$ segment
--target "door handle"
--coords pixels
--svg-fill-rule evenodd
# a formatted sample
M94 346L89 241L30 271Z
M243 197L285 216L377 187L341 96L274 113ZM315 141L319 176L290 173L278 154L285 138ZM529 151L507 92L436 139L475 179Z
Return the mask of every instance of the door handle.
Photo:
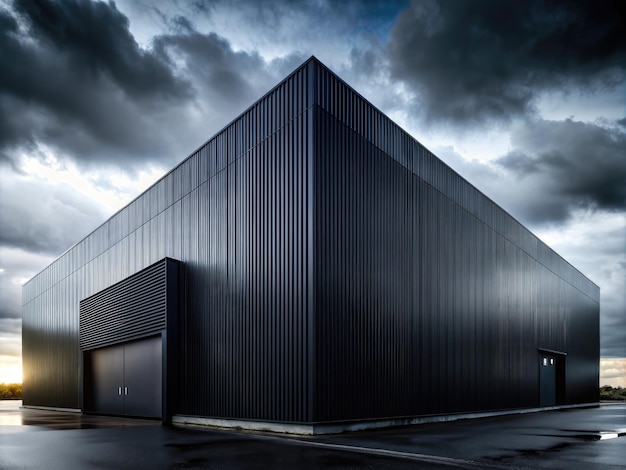
M124 387L124 394L127 395L128 395L128 387Z
M122 395L122 387L118 387L118 395Z

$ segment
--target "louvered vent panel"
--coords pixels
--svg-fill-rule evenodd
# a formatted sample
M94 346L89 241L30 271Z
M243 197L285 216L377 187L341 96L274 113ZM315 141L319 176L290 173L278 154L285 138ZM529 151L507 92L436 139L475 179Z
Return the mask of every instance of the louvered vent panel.
M80 349L89 350L146 336L166 329L166 306L167 278L166 273L167 259L164 259L130 277L104 290L85 299L80 302Z

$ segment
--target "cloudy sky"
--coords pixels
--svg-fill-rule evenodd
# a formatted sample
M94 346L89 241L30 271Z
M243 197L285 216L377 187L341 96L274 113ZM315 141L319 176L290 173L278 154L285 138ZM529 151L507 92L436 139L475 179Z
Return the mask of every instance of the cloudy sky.
M601 326L602 384L626 386L626 11L623 1L527 1L523 2L431 0L389 2L377 1L205 2L198 0L127 0L111 3L70 0L0 0L0 382L21 380L21 285L177 164L311 55L317 56L359 92L530 229L601 287Z

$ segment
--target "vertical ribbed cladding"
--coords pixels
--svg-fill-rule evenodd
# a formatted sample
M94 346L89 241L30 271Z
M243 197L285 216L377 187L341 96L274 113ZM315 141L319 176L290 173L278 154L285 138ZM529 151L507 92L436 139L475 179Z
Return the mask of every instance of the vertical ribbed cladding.
M205 146L209 177L199 188L184 197L182 202L183 260L187 268L187 299L181 343L181 413L200 416L301 422L309 420L306 403L309 395L307 369L307 279L304 261L308 243L306 232L308 179L306 67L295 73Z
M416 382L412 377L413 352L412 347L416 325L412 319L413 288L419 274L412 270L418 244L413 243L412 193L415 189L408 173L399 170L400 165L322 110L316 110L315 179L316 183L315 256L316 288L316 386L316 420L325 420L394 416L416 396Z
M310 275L308 271L310 251L310 143L307 134L311 128L308 71L311 62L307 62L167 175L26 284L23 290L24 395L26 404L80 408L79 301L105 289L168 256L184 264L183 298L179 318L178 413L212 417L303 422L311 420L310 405L308 340Z
M314 150L315 200L315 414L315 421L350 420L538 406L538 372L536 362L538 347L567 352L567 404L597 401L599 345L599 289L498 206L482 194L320 64L315 64L315 146Z

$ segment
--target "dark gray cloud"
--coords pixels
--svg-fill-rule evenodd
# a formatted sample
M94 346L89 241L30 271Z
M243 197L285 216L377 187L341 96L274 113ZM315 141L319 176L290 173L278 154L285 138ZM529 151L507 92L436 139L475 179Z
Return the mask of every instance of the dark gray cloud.
M311 54L296 50L269 61L256 52L235 51L229 41L216 33L198 31L193 17L167 16L167 4L151 6L171 32L153 37L148 48L139 45L130 28L130 21L113 2L40 0L35 2L16 0L10 10L0 10L0 49L4 52L0 65L0 163L14 165L21 154L37 155L48 150L88 166L107 164L133 171L148 163L170 167L238 114ZM262 6L252 2L240 5L234 18L255 19L255 36L266 43L277 34L287 37L293 34L290 20L299 24L315 13L335 22L347 16L355 17L348 29L355 34L362 30L382 36L395 18L398 7L377 1L364 10L360 2L269 3ZM209 16L232 7L217 3L201 13L193 4L190 10ZM324 28L318 23L307 28L307 34L319 36Z
M623 309L619 311L606 312L604 306L602 305L603 314L601 316L601 357L626 357L626 343L624 340L624 331L626 331L626 314ZM622 308L626 305L622 304Z
M518 2L505 2L486 0L468 2L449 0L414 1L412 6L400 15L391 36L389 47L392 76L410 86L417 94L426 121L444 121L459 124L480 123L489 120L506 120L533 112L535 100L542 91L564 91L581 86L589 88L613 87L626 80L626 3L608 0L570 2L541 0Z
M149 49L140 47L129 29L129 20L111 3L83 1L58 2L47 0L32 2L17 0L11 12L0 10L0 49L4 52L0 64L0 162L14 164L19 153L40 154L43 146L59 155L90 166L106 164L124 167L126 172L139 169L146 163L170 166L179 161L251 103L306 57L297 53L267 63L257 53L235 52L228 41L214 33L196 32L190 19L176 18L176 33L156 36Z
M49 0L16 0L14 4L16 10L30 25L31 38L38 40L42 45L49 45L56 55L67 60L73 74L93 80L103 76L109 78L132 99L182 99L189 96L184 82L175 76L167 57L140 48L130 31L128 18L118 11L114 3L67 0L61 2Z
M512 127L510 137L511 151L488 164L465 160L450 147L435 148L435 153L478 188L526 225L534 227L565 223L579 210L602 211L626 213L626 132L615 126L610 127L570 120L556 121L530 119Z
M296 54L269 63L265 62L258 53L235 52L227 40L214 33L203 34L193 29L188 23L184 32L173 35L163 35L155 38L154 46L160 55L175 55L182 64L182 71L194 83L196 95L205 105L229 118L233 118L256 100L282 77L290 72L306 58L302 55Z
M192 97L189 83L177 77L166 58L140 49L128 29L128 21L112 4L84 2L19 2L14 5L15 17L7 11L0 12L0 48L3 52L0 69L0 154L9 159L16 148L32 151L40 141L80 161L107 160L121 162L130 156L141 158L161 156L154 149L154 141L146 138L151 132L148 116L163 107L177 109L180 102Z
M170 167L179 162L306 58L296 53L267 62L256 53L235 52L228 41L216 34L197 32L190 21L178 17L176 32L155 37L149 50L140 48L129 29L129 20L111 3L43 0L39 2L16 2L11 12L0 9L0 49L4 54L0 63L0 164L4 164L0 202L0 246L58 255L75 242L77 233L85 235L106 217L98 203L67 186L49 186L19 178L24 155L41 159L45 166L49 154L61 161L75 161L80 168L106 175L116 166L127 174L144 169L146 164ZM92 183L104 190L114 182L106 177Z
M578 122L569 119L564 121L532 120L512 133L511 141L515 150L497 160L498 164L512 172L521 181L528 178L538 185L544 185L543 192L547 200L546 206L550 205L550 198L556 200L561 207L554 213L538 214L539 218L548 217L558 220L575 208L585 208L615 211L626 211L626 132L613 128L607 128L588 123Z

